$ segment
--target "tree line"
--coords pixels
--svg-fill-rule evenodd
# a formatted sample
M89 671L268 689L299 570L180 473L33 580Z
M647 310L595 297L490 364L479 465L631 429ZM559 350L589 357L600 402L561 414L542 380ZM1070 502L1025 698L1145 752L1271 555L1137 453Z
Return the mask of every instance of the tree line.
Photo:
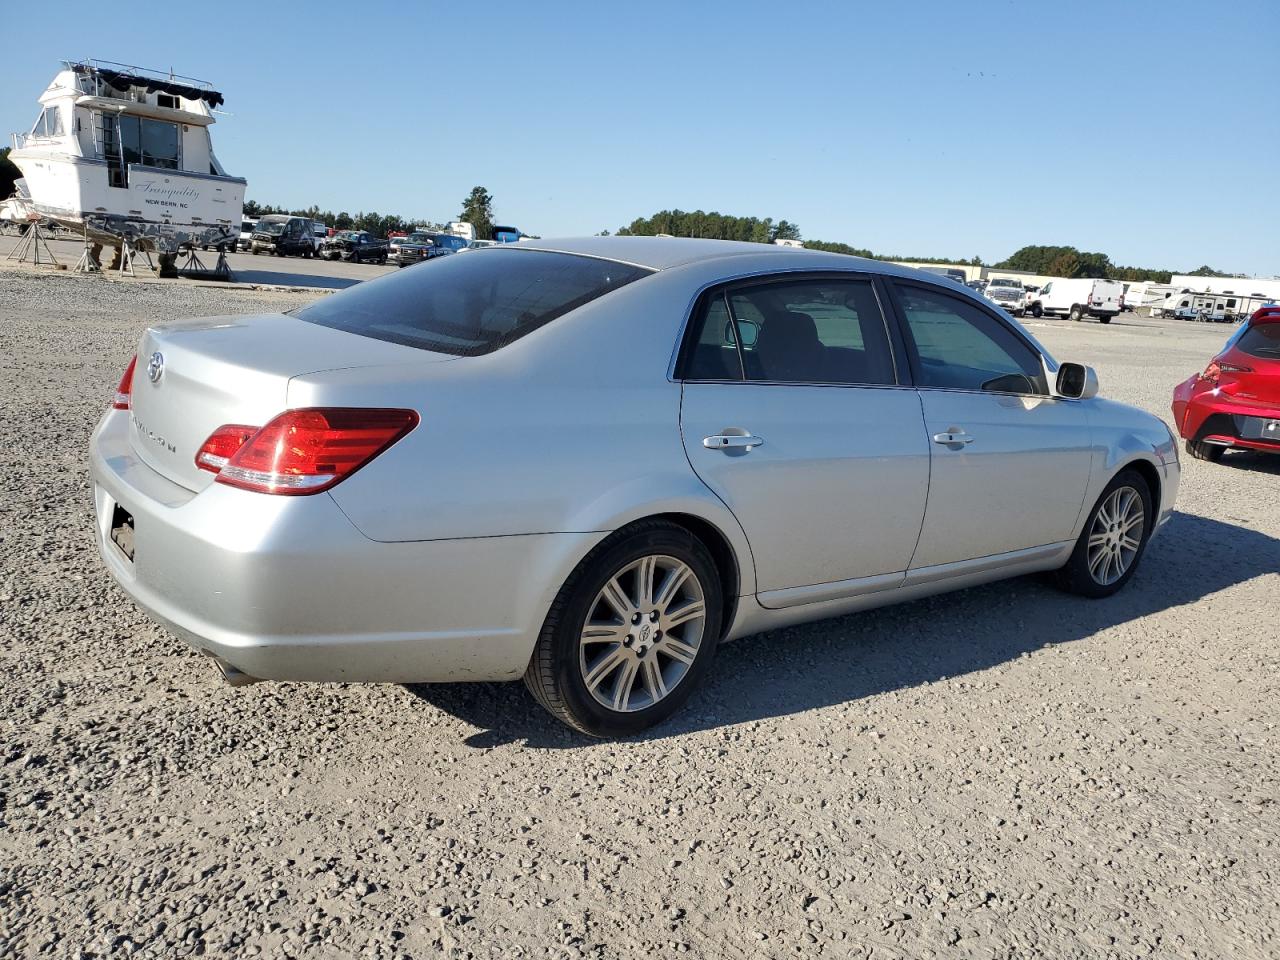
M665 210L646 218L638 218L617 231L618 235L666 235L768 243L781 239L802 239L799 227L791 221L726 215L717 212ZM1070 246L1047 246L1032 245L1021 248L993 267L1070 278L1100 278L1168 283L1173 273L1178 271L1115 265L1106 254L1082 251ZM804 240L805 248L881 260L983 266L982 258L950 258L879 253L866 248L857 248L844 242ZM1205 265L1188 273L1197 276L1232 276Z

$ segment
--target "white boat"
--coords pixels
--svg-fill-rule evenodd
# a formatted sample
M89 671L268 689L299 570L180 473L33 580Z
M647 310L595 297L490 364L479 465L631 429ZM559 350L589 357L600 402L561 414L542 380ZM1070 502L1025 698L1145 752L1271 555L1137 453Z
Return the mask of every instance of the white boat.
M240 232L246 180L226 174L213 151L209 129L223 97L204 81L91 59L83 62L64 61L64 66L38 100L42 110L28 134L14 134L10 158L24 174L31 208L38 214L101 243L114 244L129 240L135 247L169 255L186 246L234 248Z

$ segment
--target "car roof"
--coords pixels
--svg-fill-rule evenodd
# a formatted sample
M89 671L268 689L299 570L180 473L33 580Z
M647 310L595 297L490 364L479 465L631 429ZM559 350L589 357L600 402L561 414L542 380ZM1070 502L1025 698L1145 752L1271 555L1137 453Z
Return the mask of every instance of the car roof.
M919 272L884 261L772 244L672 237L622 236L527 240L509 246L516 249L561 252L614 260L656 270L662 270L699 262L740 257L768 258L780 270L807 269L858 269L904 276L920 276Z

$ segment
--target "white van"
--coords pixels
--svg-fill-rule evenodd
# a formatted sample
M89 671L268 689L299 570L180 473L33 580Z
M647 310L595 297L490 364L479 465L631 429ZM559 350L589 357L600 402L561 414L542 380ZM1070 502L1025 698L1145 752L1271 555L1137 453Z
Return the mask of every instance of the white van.
M1055 279L1045 284L1040 290L1036 298L1030 305L1030 311L1035 318L1047 314L1053 316L1065 316L1072 320L1080 320L1086 315L1096 317L1102 323L1107 323L1122 310L1124 302L1124 284L1119 281L1100 279L1081 278L1077 279Z

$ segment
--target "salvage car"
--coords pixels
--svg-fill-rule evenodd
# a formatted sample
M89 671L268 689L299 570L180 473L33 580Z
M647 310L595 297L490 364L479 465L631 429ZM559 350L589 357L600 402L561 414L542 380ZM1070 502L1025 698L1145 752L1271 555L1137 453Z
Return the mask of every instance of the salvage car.
M1258 311L1229 338L1223 350L1211 360L1204 371L1193 375L1175 389L1172 404L1174 421L1190 455L1196 459L1218 462L1231 448L1280 453L1280 307L1268 307Z
M542 706L575 729L597 736L630 735L670 716L709 670L718 644L740 636L1038 571L1051 571L1060 587L1087 597L1108 597L1131 580L1152 537L1171 517L1180 478L1176 443L1161 419L1098 396L1097 374L1083 365L1057 362L1018 322L951 280L888 263L772 245L646 236L503 244L365 282L289 312L158 324L146 330L90 445L98 549L108 571L145 611L213 660L226 680L439 682L523 679Z
M415 231L407 236L398 239L391 244L391 260L401 268L453 252L449 247L437 243L437 234L424 231Z
M325 241L321 251L322 258L329 260L340 260L357 263L370 262L383 264L387 263L389 246L387 241L377 239L365 231L343 231Z

